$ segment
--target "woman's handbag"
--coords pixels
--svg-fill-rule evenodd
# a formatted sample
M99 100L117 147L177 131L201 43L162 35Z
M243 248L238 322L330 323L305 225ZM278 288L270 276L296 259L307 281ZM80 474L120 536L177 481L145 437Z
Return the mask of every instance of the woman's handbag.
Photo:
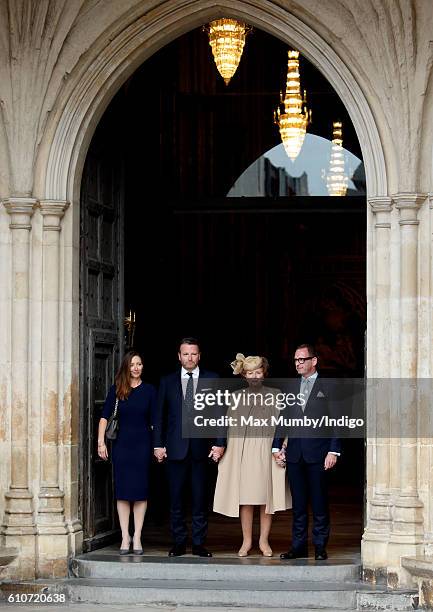
M119 420L117 414L119 400L120 399L116 398L115 408L113 413L110 417L107 424L105 435L108 440L116 440L119 429Z

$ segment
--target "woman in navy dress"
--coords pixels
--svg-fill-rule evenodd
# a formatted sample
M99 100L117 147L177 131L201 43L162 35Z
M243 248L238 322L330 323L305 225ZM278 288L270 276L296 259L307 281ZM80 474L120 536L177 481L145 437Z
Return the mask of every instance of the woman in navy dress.
M118 407L119 430L116 439L112 444L112 456L114 471L115 494L122 535L120 554L128 554L131 544L135 554L143 554L141 543L141 532L147 507L150 460L153 453L151 432L156 405L156 389L152 386L141 381L143 366L141 357L136 351L130 351L125 355L115 379L115 384L111 387L104 405L98 431L98 455L103 459L109 458L105 440L105 432L108 420L115 410L116 396L119 400ZM129 533L129 518L132 504L134 518L134 535L131 541Z

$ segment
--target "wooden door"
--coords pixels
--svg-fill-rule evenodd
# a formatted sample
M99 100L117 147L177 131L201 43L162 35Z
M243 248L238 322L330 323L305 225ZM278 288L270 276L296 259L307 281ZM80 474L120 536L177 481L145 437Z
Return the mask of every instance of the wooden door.
M80 461L80 493L81 513L84 529L84 550L92 550L108 543L116 537L116 518L114 505L111 461L106 462L99 459L97 452L97 440L98 424L105 398L114 378L123 350L123 191L122 165L109 147L103 146L96 137L88 154L83 175L81 201L80 246L81 254L80 287L80 365L80 411L81 456Z

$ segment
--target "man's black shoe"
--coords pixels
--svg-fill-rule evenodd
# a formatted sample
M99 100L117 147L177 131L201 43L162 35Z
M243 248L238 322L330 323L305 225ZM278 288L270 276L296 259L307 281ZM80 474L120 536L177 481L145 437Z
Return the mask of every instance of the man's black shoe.
M212 553L205 548L204 546L200 545L193 545L192 548L192 554L197 556L204 557L212 557Z
M288 552L280 554L280 559L285 560L295 559L300 558L307 558L308 556L308 550L306 549L292 549L288 551Z
M186 552L186 545L184 544L175 544L169 552L168 556L171 557L176 557L184 555Z
M315 552L315 560L326 560L328 557L327 553L325 549L316 549Z

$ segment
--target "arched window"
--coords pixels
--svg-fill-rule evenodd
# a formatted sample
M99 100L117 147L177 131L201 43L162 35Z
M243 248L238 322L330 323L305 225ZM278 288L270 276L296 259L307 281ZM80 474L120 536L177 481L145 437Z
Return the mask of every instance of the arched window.
M268 197L272 198L294 196L328 196L326 176L329 173L332 141L313 134L306 134L305 141L297 158L292 162L285 151L282 143L270 149L250 165L237 179L227 194L227 197ZM345 197L366 195L364 163L348 150L343 148L345 165L345 173L348 178L348 187Z

